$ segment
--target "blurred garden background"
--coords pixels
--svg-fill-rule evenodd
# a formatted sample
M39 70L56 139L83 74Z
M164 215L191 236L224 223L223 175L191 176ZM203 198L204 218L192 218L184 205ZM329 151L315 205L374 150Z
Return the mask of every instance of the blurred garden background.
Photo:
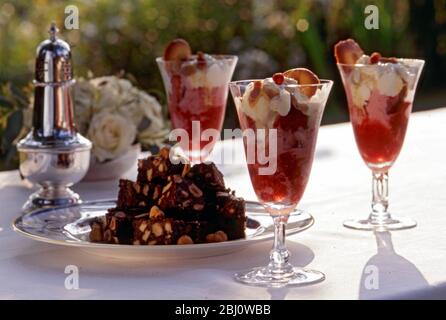
M72 45L75 73L76 77L100 76L118 74L123 75L165 104L165 99L161 78L154 58L161 55L165 46L171 39L179 37L187 39L194 51L235 54L240 56L234 79L266 77L276 72L299 66L307 66L323 78L334 79L336 83L323 120L325 124L347 121L348 117L344 94L333 56L333 45L339 40L349 37L355 38L367 52L379 51L386 56L424 58L427 62L420 84L414 109L422 110L446 106L446 0L365 0L159 0L75 0L69 1L31 0L0 0L0 170L15 168L18 160L13 144L24 133L22 127L27 120L22 111L29 106L28 100L32 91L29 85L33 78L36 45L48 36L47 31L51 21L57 21L62 37ZM372 3L380 9L379 30L366 30L364 26L364 8ZM63 25L65 18L64 9L68 4L79 7L79 30L64 30ZM231 99L229 99L225 127L237 127L237 123Z

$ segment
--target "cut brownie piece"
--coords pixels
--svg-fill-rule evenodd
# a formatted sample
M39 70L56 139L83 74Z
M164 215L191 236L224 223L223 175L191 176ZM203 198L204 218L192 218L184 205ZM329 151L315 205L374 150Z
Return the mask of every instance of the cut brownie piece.
M206 222L192 221L187 222L182 220L176 220L169 218L159 217L161 218L147 218L135 219L134 224L134 232L133 245L157 245L180 244L186 244L184 241L187 239L187 244L202 243L204 242L209 231Z
M151 183L162 184L166 183L168 177L174 175L178 175L185 176L188 172L190 168L190 165L181 162L177 164L172 163L169 157L169 150L170 149L166 148L161 149L159 154L151 156L146 159L142 159L138 160L138 172L137 181L141 183Z
M101 242L117 244L131 244L133 236L133 228L132 223L136 216L142 213L137 211L127 212L115 209L110 209L105 217L105 221L96 220L94 223L95 225L95 231L98 232L97 223L101 224L103 233ZM97 234L90 234L90 240L95 241L100 238ZM93 224L92 229L93 231Z
M158 207L153 206L148 213L141 210L129 210L123 211L115 209L111 209L104 219L97 219L91 222L90 240L93 242L99 242L115 244L154 245L185 244L200 243L206 242L206 237L212 232L207 222L201 221L191 221L175 220L171 218L166 218L163 212Z
M140 182L133 182L129 180L125 180L121 179L119 182L119 190L117 202L117 207L122 209L127 208L133 208L142 207L146 208L150 207L157 202L161 194L162 189L160 185L142 183Z
M171 244L173 240L173 220L168 218L161 217L157 218L150 218L148 216L144 217L138 218L133 221L134 236L133 234L133 245L150 245Z
M158 202L158 206L170 217L179 218L183 220L196 220L205 208L205 200L203 192L199 187L186 177L182 177L179 175L176 175L169 177L168 182L163 188L161 197Z
M226 192L217 192L216 206L217 212L216 219L216 223L219 229L217 229L223 231L226 233L229 240L234 240L236 239L245 238L246 217L245 212L245 201L241 198L236 197L233 192L224 191Z
M187 176L189 178L199 187L206 193L215 193L215 191L223 191L226 189L222 173L218 169L214 163L210 163L208 164L204 163L200 163L193 166L188 173Z

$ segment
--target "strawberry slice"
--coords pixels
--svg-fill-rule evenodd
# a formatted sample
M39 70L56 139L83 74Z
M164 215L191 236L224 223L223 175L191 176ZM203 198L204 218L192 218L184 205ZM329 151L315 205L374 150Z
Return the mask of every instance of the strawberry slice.
M255 82L254 83L254 87L250 94L248 101L251 106L255 105L261 93L262 86L262 82L261 81L257 81Z
M188 42L183 39L175 39L169 43L164 52L164 60L169 61L181 61L188 60L191 56L191 49L188 43Z
M364 51L361 48L353 39L348 39L343 41L338 42L335 46L335 56L337 63L344 64L352 65L356 63L359 58L364 55Z
M283 73L285 77L293 79L297 81L299 85L303 85L320 84L319 78L311 71L305 68L296 68L287 71ZM311 86L309 87L299 87L300 91L308 97L312 97L317 91L317 86Z

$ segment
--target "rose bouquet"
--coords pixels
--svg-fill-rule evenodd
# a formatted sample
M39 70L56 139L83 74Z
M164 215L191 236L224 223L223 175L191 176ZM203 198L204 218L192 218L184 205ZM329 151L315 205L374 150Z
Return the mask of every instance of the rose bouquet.
M162 108L158 101L152 96L132 85L129 80L113 76L107 76L91 79L79 79L73 88L74 109L78 131L93 142L92 155L92 167L125 158L132 165L137 162L125 157L129 153L134 153L135 146L141 145L145 148L159 147L165 141L169 131L168 126L163 116ZM108 163L107 170L114 169ZM122 166L118 162L117 167Z

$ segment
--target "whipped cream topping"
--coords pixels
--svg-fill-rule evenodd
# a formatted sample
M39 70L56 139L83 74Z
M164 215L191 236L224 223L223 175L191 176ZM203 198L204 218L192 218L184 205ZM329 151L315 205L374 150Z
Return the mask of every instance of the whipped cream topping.
M299 85L297 80L290 78L285 78L283 85L277 85L271 77L263 80L261 86L256 88L256 84L253 82L248 85L243 95L238 101L240 110L257 123L256 124L257 128L270 128L275 120L277 115L284 116L288 115L292 107L297 107L303 113L311 118L319 112L323 94L319 87L315 93L310 99L297 88L288 85ZM293 100L298 103L292 103Z
M394 97L400 94L405 87L412 88L415 86L417 72L407 64L400 58L397 63L384 62L386 63L380 62L376 64L370 64L370 57L364 54L356 63L362 65L353 69L348 80L349 80L352 99L355 105L362 108L369 101L372 91L376 90L382 95L390 97Z
M191 73L185 76L186 82L189 86L193 88L206 87L218 87L226 85L230 80L232 73L234 65L233 61L225 59L219 59L205 53L204 58L205 62L203 67L199 67L199 62L195 56L193 59L183 63L182 68L189 67L193 70Z

